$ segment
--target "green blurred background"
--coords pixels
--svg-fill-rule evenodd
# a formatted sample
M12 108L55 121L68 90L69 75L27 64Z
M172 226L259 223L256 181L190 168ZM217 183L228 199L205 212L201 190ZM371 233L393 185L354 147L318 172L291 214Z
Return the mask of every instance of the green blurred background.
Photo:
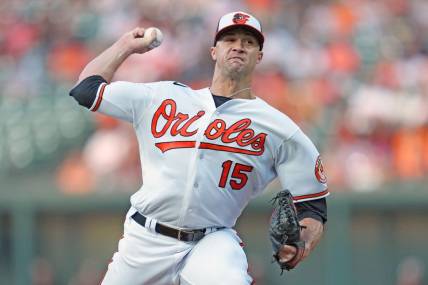
M275 264L271 264L271 253L267 232L270 211L269 200L280 187L276 181L269 186L265 193L250 204L239 221L237 229L245 243L251 272L258 284L383 285L428 285L428 218L428 53L428 0L346 0L342 1L272 0L203 1L199 0L116 1L112 0L5 0L0 2L0 284L75 285L98 284L122 234L122 223L129 204L129 197L142 184L136 139L129 125L87 111L77 105L68 95L84 65L125 32L137 26L157 26L164 32L165 40L160 47L142 56L131 56L118 71L115 80L146 82L162 80L177 80L196 88L209 85L213 65L208 55L218 17L233 10L249 11L261 20L266 38L264 59L258 67L253 87L256 94L295 120L320 149L329 181L329 218L324 239L312 255L295 270L281 275Z

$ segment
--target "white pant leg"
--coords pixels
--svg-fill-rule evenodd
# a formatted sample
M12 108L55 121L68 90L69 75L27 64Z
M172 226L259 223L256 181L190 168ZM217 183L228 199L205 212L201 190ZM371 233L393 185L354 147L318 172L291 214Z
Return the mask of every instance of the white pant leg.
M125 223L124 237L119 242L118 251L114 254L112 262L109 264L107 272L101 284L106 285L170 285L178 283L178 276L179 264L192 248L194 244L181 242L173 238L154 233L140 225L127 215L127 219Z
M247 285L251 284L252 280L248 273L248 265L246 256L241 245L241 241L233 229L223 229L207 235L202 240L197 243L187 256L180 274L180 285Z

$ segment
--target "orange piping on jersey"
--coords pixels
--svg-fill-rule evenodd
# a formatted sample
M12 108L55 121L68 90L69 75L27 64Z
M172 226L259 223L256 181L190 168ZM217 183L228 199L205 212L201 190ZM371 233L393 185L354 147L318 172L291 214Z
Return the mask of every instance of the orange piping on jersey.
M303 195L299 196L295 196L294 195L293 200L297 201L295 200L300 200L304 199L320 197L325 195L329 193L328 189L327 189L323 191L318 193Z
M199 144L199 149L209 149L213 150L229 152L234 153L240 153L250 155L254 155L258 156L262 154L264 150L255 151L227 146L208 143L203 142ZM195 141L173 141L171 142L160 142L155 144L155 146L159 148L162 152L165 152L172 149L185 148L193 148L197 145Z
M97 99L97 101L94 107L91 111L95 112L96 111L97 111L101 103L103 96L104 91L106 86L107 86L107 84L103 84L103 85L100 90L99 95Z

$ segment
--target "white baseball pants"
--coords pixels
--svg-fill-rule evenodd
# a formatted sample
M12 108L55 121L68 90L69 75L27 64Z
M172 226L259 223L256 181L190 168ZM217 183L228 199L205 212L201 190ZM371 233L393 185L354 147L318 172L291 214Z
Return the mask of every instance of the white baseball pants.
M229 285L251 285L252 279L247 272L248 268L246 256L242 248L240 239L233 229L222 229L206 235L200 242L183 242L173 238L156 233L140 225L130 217L136 211L131 209L128 213L124 225L124 237L119 241L118 250L113 256L112 262L109 264L107 272L101 284L106 285Z

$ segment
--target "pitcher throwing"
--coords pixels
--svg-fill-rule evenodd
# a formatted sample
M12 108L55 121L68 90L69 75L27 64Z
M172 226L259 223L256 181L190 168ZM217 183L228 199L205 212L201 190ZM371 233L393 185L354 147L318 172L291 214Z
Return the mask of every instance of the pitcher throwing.
M318 151L307 137L291 119L255 95L251 89L253 70L262 59L264 38L260 22L249 13L233 12L220 17L210 54L215 64L211 86L196 91L182 83L171 81L147 83L111 82L116 70L131 54L148 52L163 40L155 28L149 34L141 27L125 34L116 42L87 65L81 73L78 84L69 92L79 104L88 108L132 123L138 139L144 184L131 198L131 205L124 223L124 233L102 283L107 285L140 284L176 284L209 285L252 284L252 279L248 273L247 259L241 246L242 242L233 228L238 218L250 200L261 193L269 182L278 177L283 187L291 192L302 228L300 236L305 245L303 251L298 251L294 245L281 245L276 257L283 262L293 259L293 268L311 252L321 238L326 217L326 197L328 193L326 181Z

